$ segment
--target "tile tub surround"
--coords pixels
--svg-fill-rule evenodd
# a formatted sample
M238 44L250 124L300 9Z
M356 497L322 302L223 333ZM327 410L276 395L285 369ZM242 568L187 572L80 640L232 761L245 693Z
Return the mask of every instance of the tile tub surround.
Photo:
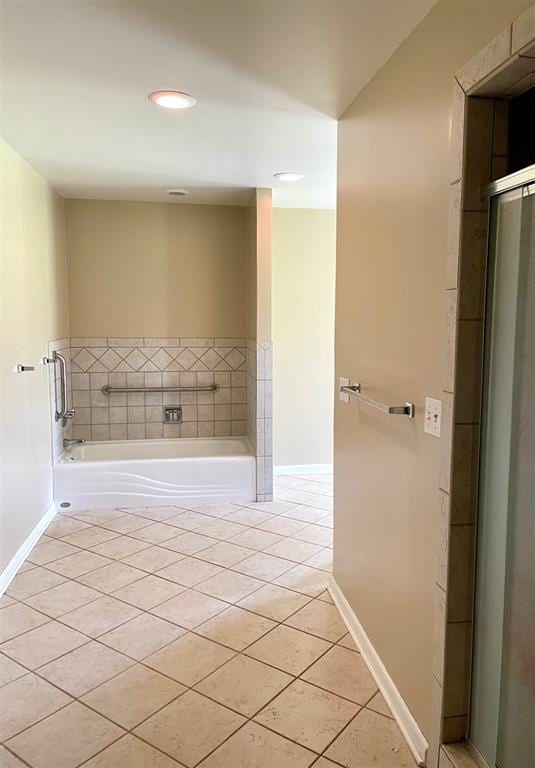
M277 501L263 504L201 506L192 511L175 508L143 509L127 512L111 509L57 515L0 602L0 709L3 713L0 754L1 765L27 765L33 768L142 768L252 768L306 768L313 766L414 768L415 762L325 589L330 576L332 513L313 505L323 498L328 508L332 490L332 476L277 476ZM287 542L292 559L269 553L279 543ZM325 553L320 566L312 563L317 554ZM286 500L299 492L299 502ZM296 552L303 543L313 548Z
M259 342L247 341L247 398L246 433L249 441L257 458L257 501L271 501L273 496L273 342Z
M73 436L93 441L112 440L239 436L246 434L246 344L243 339L214 338L71 338L71 359L73 403L77 413L73 421ZM104 394L102 386L128 387L206 386L216 383L221 388L216 392ZM183 407L183 422L179 424L164 424L163 409L167 405L178 405Z

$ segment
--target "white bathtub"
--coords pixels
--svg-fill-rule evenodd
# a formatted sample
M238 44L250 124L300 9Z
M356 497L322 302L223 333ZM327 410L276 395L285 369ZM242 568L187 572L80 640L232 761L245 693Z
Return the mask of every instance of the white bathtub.
M249 502L255 499L256 463L247 440L242 437L204 438L92 442L66 449L54 466L54 497L56 506L69 504L72 510L94 508L178 505L186 503L195 504L224 501Z

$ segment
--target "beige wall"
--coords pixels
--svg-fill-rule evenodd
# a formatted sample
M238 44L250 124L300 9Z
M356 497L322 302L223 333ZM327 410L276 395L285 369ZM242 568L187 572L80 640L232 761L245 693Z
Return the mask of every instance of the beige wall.
M0 339L1 359L0 382L1 416L0 420L1 484L0 572L4 569L52 502L51 439L49 420L49 397L48 368L39 364L40 359L47 354L47 341L69 335L64 231L63 199L17 154L0 139L1 169L1 218ZM18 363L35 365L35 372L17 374L13 370Z
M274 465L332 464L334 377L334 303L336 214L334 210L274 209L273 214L273 331L274 353Z
M73 337L109 336L200 337L244 337L246 328L245 280L246 248L246 209L242 207L82 200L66 200L66 209L71 329Z
M370 397L386 401L415 401L417 418L387 417L364 406L337 404L335 410L335 577L424 733L429 733L432 666L432 605L440 441L423 433L422 407L426 395L440 398L445 326L444 286L447 243L449 138L454 72L530 3L526 2L442 1L436 6L344 114L339 125L339 176L336 301L336 375L359 380Z

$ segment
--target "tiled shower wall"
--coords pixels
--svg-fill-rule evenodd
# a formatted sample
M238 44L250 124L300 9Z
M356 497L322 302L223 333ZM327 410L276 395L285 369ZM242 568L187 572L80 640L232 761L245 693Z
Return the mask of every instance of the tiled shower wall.
M72 427L72 437L90 440L109 440L246 435L246 345L243 339L139 338L72 338L70 350L72 390L72 404L76 411ZM206 386L214 383L220 386L217 392L123 393L104 394L101 388L106 385L123 388L188 386ZM163 408L170 405L182 406L182 424L164 424Z
M270 501L273 497L273 422L272 416L273 406L273 374L272 370L273 350L271 342L259 342L247 341L247 436L257 458L257 501Z

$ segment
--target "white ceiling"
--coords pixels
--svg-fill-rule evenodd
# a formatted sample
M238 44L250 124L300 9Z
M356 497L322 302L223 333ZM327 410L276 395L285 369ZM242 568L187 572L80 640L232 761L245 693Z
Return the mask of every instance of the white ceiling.
M276 206L334 208L336 191L336 119L434 4L431 0L2 0L2 132L6 140L66 197L238 204L247 203L251 187L273 187ZM198 104L191 110L165 110L151 105L146 96L156 89L179 89L194 95ZM305 173L305 180L291 184L274 181L273 173L287 170ZM169 198L164 191L174 186L191 190L188 198Z

